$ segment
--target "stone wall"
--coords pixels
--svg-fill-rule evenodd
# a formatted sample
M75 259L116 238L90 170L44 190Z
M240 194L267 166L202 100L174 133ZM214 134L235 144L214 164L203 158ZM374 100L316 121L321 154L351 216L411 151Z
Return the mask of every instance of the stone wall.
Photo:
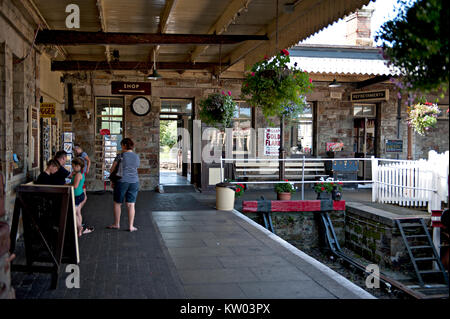
M276 235L291 243L295 243L295 245L301 249L306 248L320 247L322 245L321 240L319 235L320 216L319 212L292 212L288 213L284 212L272 212L271 215L273 225ZM329 213L330 219L331 219L340 243L343 243L345 239L345 232L344 227L345 211L334 211ZM261 225L265 225L262 219L257 213L246 213L245 215Z
M345 246L364 258L379 265L382 268L389 268L395 270L412 270L412 265L407 250L395 221L398 216L356 203L347 203L345 223ZM427 224L430 218L425 218Z
M152 111L144 117L134 115L131 111L130 104L135 95L124 95L124 137L130 137L135 143L135 151L140 156L141 164L138 171L142 190L153 190L159 182L159 115L161 107L161 99L168 98L175 98L192 99L194 103L194 116L197 117L200 100L216 90L216 85L209 76L198 76L193 78L163 78L157 81L151 81L151 95L145 96L152 104ZM83 148L89 155L92 162L91 166L96 171L87 175L86 183L89 191L104 189L102 177L101 136L95 129L95 96L110 96L121 97L121 95L111 95L111 81L146 82L145 76L138 72L123 74L109 74L105 72L88 72L65 74L65 83L72 83L73 89L74 108L77 112L72 117L72 126L75 137L75 142L81 144ZM240 79L224 79L220 90L231 91L235 98L240 95ZM93 115L89 120L86 116L86 110ZM65 121L70 121L69 116L65 115Z
M4 174L7 181L5 207L6 205L6 214L2 219L10 223L14 204L15 194L14 190L16 186L36 176L39 172L39 167L32 167L30 158L33 151L30 147L31 143L30 136L30 121L29 116L31 108L39 113L40 86L39 81L39 65L40 53L30 47L33 41L35 26L30 24L17 6L12 1L0 1L1 16L0 14L0 171ZM19 160L17 167L13 160L13 153L18 154ZM39 143L38 139L34 142Z

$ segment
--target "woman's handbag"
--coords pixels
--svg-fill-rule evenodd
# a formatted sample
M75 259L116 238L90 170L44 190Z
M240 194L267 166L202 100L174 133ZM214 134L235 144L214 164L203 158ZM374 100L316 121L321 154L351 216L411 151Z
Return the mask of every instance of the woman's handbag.
M121 179L123 173L123 169L122 160L123 154L119 154L117 164L113 172L110 173L109 180L114 183L115 183Z

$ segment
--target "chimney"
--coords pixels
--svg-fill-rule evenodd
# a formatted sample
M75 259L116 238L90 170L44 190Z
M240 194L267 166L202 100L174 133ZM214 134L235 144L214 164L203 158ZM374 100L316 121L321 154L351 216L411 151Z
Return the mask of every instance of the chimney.
M371 38L371 20L374 10L373 3L370 4L362 8L351 14L345 18L346 24L346 40L348 45L359 46L373 46L373 41Z

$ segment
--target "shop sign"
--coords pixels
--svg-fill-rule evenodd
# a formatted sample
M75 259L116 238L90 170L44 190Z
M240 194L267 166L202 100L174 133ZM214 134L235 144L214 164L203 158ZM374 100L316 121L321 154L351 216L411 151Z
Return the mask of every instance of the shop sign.
M403 152L403 140L386 140L386 146L385 148L386 152L395 152L399 153Z
M360 92L352 92L351 95L351 101L357 102L366 101L387 101L389 98L389 90L385 89L387 90L370 91Z
M46 102L40 104L40 117L43 118L51 118L55 117L56 104L54 103L50 103Z
M131 95L151 95L151 83L147 82L128 82L114 81L112 82L111 83L111 90L112 94Z
M265 128L264 133L264 155L267 156L278 156L279 154L280 140L280 128Z

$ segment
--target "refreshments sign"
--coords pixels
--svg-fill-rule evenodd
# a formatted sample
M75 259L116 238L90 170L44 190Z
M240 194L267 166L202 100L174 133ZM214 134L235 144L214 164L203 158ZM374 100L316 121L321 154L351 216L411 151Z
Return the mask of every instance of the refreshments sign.
M355 102L370 101L385 101L389 100L389 90L385 89L387 90L372 91L358 92L352 92L351 95L351 101Z

